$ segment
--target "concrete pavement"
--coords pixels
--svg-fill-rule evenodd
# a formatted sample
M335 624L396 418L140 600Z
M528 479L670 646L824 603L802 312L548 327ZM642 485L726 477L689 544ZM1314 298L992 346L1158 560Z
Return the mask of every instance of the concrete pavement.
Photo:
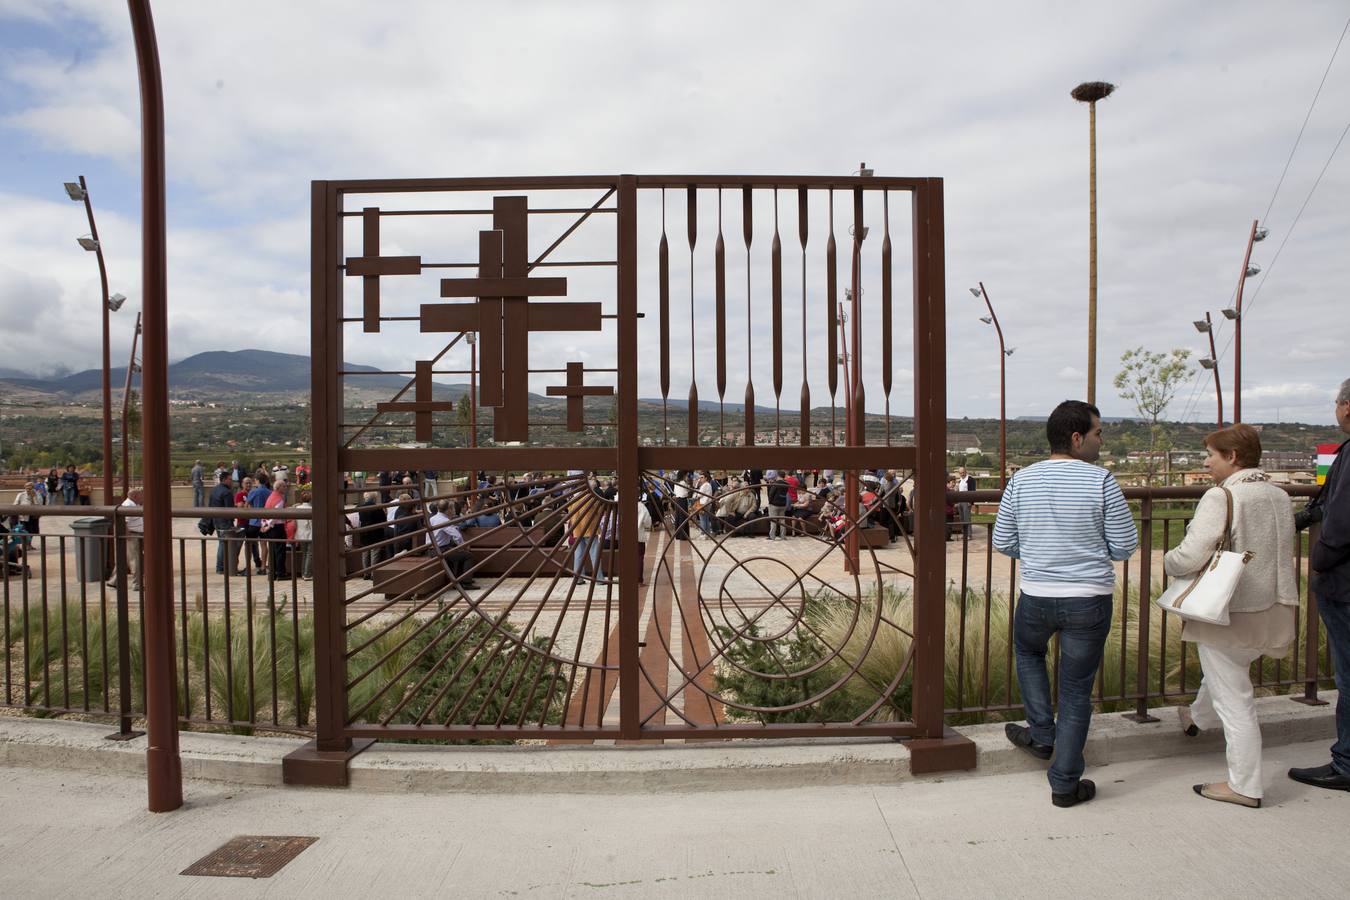
M1071 810L1052 808L1043 774L1038 770L906 780L891 784L655 793L553 794L401 793L260 787L193 781L187 807L173 814L148 814L142 778L19 766L0 767L0 873L6 897L287 897L375 895L397 897L961 897L1038 898L1347 896L1350 860L1334 849L1350 825L1350 794L1321 791L1286 780L1285 768L1325 762L1329 744L1319 740L1266 749L1267 807L1254 811L1204 800L1191 793L1190 784L1224 777L1221 753L1119 762L1093 768L1099 799ZM177 873L230 838L241 834L312 835L320 839L270 880L183 877Z

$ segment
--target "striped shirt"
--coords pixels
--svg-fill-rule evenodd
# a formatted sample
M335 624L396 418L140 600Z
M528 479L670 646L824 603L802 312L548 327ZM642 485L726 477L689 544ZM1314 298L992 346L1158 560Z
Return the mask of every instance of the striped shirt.
M1103 468L1078 460L1049 459L1020 470L1007 486L999 505L992 543L999 552L1022 561L1021 590L1034 596L1067 597L1111 594L1116 580L1112 561L1127 560L1138 547L1138 535L1127 503L1114 477Z

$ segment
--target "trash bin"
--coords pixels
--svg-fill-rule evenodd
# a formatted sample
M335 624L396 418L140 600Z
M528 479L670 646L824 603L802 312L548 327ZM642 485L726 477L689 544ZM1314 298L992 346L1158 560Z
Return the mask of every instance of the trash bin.
M75 537L75 566L80 582L100 582L108 578L111 546L111 521L104 518L89 517L74 520L71 524L72 531Z

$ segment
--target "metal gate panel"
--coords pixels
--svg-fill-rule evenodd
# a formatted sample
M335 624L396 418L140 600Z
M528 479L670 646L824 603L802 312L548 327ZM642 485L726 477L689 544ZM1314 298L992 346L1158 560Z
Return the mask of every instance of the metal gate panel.
M945 426L941 182L935 179L725 176L315 181L313 188L313 446L318 750L342 751L362 737L569 741L879 734L936 739L942 736ZM706 469L714 474L771 468L840 472L843 492L825 529L801 517L704 518L678 500L673 470ZM898 469L919 488L913 529L898 546L876 544L877 510L860 504L867 470ZM898 382L892 229L912 244L913 413L892 417L890 400ZM355 369L342 360L374 336L406 361L379 371ZM356 473L437 471L437 490L365 482ZM638 501L650 497L653 529L639 562ZM436 537L473 519L458 550L436 545ZM660 383L660 403L639 401L639 373ZM470 381L468 411L437 379ZM728 507L760 488L741 487L717 498ZM771 525L792 530L786 547L761 533ZM885 651L895 658L882 677L869 662ZM561 354L556 332L580 335Z

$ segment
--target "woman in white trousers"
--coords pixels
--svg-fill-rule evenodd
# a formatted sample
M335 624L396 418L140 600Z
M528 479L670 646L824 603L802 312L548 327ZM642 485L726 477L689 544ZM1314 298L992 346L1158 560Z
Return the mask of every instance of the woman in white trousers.
M1260 657L1281 658L1287 654L1295 637L1295 611L1299 600L1294 568L1294 525L1291 499L1259 468L1261 449L1259 434L1250 425L1238 424L1207 436L1205 465L1217 484L1202 497L1182 543L1164 556L1164 569L1172 576L1190 576L1208 564L1224 531L1227 514L1226 487L1233 497L1232 551L1253 553L1229 605L1230 623L1226 626L1186 621L1181 638L1195 643L1204 677L1192 706L1178 708L1183 730L1192 737L1203 729L1222 727L1226 738L1228 781L1194 786L1196 793L1208 799L1256 808L1262 804L1261 738L1249 668Z

